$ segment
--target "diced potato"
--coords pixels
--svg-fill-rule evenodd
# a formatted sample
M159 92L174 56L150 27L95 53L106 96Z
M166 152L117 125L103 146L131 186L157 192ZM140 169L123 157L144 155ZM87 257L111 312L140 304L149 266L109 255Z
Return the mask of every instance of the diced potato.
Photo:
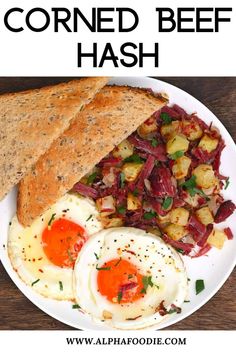
M207 243L210 245L215 247L219 249L222 249L225 241L227 238L226 234L221 230L217 230L217 228L215 231L214 229L208 238Z
M193 175L197 176L196 177L196 181L197 185L203 188L207 188L205 189L215 186L217 183L217 179L215 176L214 171L211 165L203 164L198 165L193 171Z
M105 229L115 227L119 227L123 226L123 222L121 218L116 217L112 218L106 218L105 217L101 218L101 220L102 224Z
M127 209L130 210L136 210L140 208L141 207L141 203L139 199L131 193L128 193L127 202Z
M206 207L202 207L202 208L197 210L196 213L196 215L199 220L202 224L206 225L210 224L214 222L214 219L211 211L207 205Z
M122 157L120 158L124 159L132 155L133 155L134 148L132 144L127 140L125 138L125 140L121 142L118 146L114 148L113 152L112 152L114 157Z
M187 209L180 207L178 208L172 209L170 213L170 220L172 224L183 226L186 226L188 222L189 216L189 211Z
M98 210L101 214L103 216L107 216L112 214L115 213L116 209L115 204L115 200L112 195L110 195L102 198L98 198L96 201L96 205Z
M187 176L189 168L191 164L191 160L190 158L186 156L182 156L182 157L176 159L176 160L172 168L172 171L174 176L177 180L180 179L181 179Z
M137 130L138 133L140 137L145 138L150 134L156 131L157 129L157 122L155 116L151 117L142 124L141 124Z
M203 133L201 128L197 122L194 122L190 120L185 120L183 121L182 122L182 126L184 134L187 136L188 140L193 141L200 138L202 136L202 132Z
M157 215L157 219L160 224L165 224L169 222L170 222L170 213L167 213L165 216Z
M171 139L170 138L178 133L180 125L180 122L178 121L172 121L170 124L162 125L160 129L161 135L167 139Z
M170 224L164 228L165 233L172 239L177 241L184 237L188 232L184 227L180 225Z
M173 154L178 151L183 151L183 152L187 151L189 146L189 142L185 136L179 135L175 135L174 137L170 138L167 142L166 147L168 155L169 154Z
M201 139L198 145L198 147L202 149L203 150L208 151L206 152L210 153L214 150L215 150L218 144L219 140L215 138L212 138L205 134Z
M125 163L122 168L122 172L123 172L125 176L125 180L129 182L131 182L135 180L138 176L143 166L143 164L139 163Z

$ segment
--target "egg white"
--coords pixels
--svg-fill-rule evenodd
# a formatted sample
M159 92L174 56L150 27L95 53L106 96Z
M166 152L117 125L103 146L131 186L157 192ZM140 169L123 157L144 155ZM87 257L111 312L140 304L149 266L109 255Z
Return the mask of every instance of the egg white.
M124 227L120 227L101 231L90 238L83 248L78 256L74 270L74 290L77 303L81 306L82 310L89 314L96 321L107 322L108 325L120 329L140 329L154 325L161 321L169 315L161 316L156 310L160 304L164 299L164 307L170 311L172 303L180 308L186 297L188 285L187 277L183 262L180 256L171 246L167 245L158 237L139 229ZM132 303L112 303L99 293L97 283L97 279L98 271L95 266L100 267L106 262L120 257L127 260L135 265L141 274L147 274L152 276L152 281L156 286L149 286L144 297ZM105 319L104 314L112 314L112 319ZM136 254L127 253L128 249Z
M44 252L42 245L42 231L46 228L53 214L55 214L55 219L63 217L80 225L85 228L88 237L102 229L95 203L90 199L71 194L67 194L40 217L36 219L30 227L24 228L19 222L15 215L10 223L8 239L8 253L13 267L21 279L35 291L40 294L46 297L59 300L74 300L72 280L73 280L73 270L69 268L64 268L54 265L47 257Z

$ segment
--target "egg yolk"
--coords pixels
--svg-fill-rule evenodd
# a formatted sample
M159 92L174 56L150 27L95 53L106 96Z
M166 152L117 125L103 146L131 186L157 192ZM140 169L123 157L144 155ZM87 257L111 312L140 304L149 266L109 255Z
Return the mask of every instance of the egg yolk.
M84 228L77 224L73 222L63 218L59 218L50 225L45 228L42 234L43 249L48 259L54 264L61 267L73 268L78 254L83 245L86 240L86 234Z
M144 296L142 291L143 287L143 281L142 283L143 276L138 270L135 265L124 259L118 258L105 263L102 267L97 267L98 273L97 279L98 287L99 292L108 299L111 303L130 303L135 301L139 299Z

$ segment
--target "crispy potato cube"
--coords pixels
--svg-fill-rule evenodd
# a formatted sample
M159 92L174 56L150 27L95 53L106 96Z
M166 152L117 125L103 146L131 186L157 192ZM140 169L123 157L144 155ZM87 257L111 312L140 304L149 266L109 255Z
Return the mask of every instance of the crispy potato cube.
M172 239L177 241L184 237L188 232L183 226L174 224L170 224L164 228L164 232Z
M140 208L141 207L141 203L139 199L131 193L128 193L127 202L127 209L130 210L136 210Z
M160 129L161 134L164 138L169 139L173 136L177 134L179 130L180 124L180 122L178 121L172 121L170 124L162 125Z
M206 225L210 224L214 222L214 219L211 211L207 205L206 207L202 207L202 208L197 210L196 213L196 215L199 220L202 224Z
M203 133L201 128L198 123L190 120L184 120L182 123L182 125L183 133L187 136L188 140L193 141L200 138L201 137Z
M221 230L216 229L212 231L212 232L208 238L207 243L212 246L213 246L219 249L222 249L225 241L227 238L227 237L223 231Z
M143 166L143 164L139 163L125 163L122 167L122 172L123 172L125 176L125 180L129 182L135 181L139 174Z
M114 157L122 157L120 158L124 159L132 155L133 155L134 148L132 144L127 140L126 139L122 141L118 146L114 148L113 152L112 152Z
M172 224L183 226L186 226L188 222L189 216L189 211L187 209L180 207L178 208L172 209L170 213L170 220Z
M98 210L101 214L103 216L107 216L112 214L115 213L116 209L115 204L115 200L112 195L110 195L102 198L98 198L96 201L96 205Z
M198 146L200 148L203 150L208 151L206 152L210 153L214 150L215 150L218 144L219 140L215 138L212 138L205 134L204 134L199 143Z
M142 124L141 124L137 130L139 136L143 138L145 138L150 134L156 131L157 129L157 122L155 117L153 116L152 116Z
M184 201L190 206L194 208L198 207L199 203L199 196L200 195L196 194L193 196L191 196L188 192L186 197L184 197Z
M186 156L182 156L182 157L176 159L176 160L172 168L172 171L174 176L177 180L180 179L181 179L187 176L189 168L191 164L191 160L190 158Z
M156 236L162 237L160 236L162 235L160 229L156 227L149 227L147 228L147 232L148 232Z
M186 152L187 151L189 146L189 142L185 136L179 135L175 135L174 137L170 138L167 142L166 147L168 155L169 154L173 154L178 151L182 151Z
M196 177L196 181L197 185L203 188L207 188L206 189L214 186L217 185L217 179L215 176L214 171L211 165L203 164L198 165L193 171L193 175L197 176Z
M105 229L115 227L119 227L123 226L123 222L121 218L116 217L112 218L108 218L102 217L101 220L102 224Z

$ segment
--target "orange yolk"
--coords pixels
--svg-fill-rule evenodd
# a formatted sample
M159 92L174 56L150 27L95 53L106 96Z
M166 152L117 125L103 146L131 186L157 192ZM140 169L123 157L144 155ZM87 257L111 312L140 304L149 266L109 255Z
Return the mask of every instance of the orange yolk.
M83 245L86 240L86 236L84 228L77 224L71 221L61 218L56 220L49 226L45 228L42 234L42 238L43 246L44 251L49 260L54 264L61 267L73 268L78 254Z
M135 265L126 260L117 258L105 263L102 267L98 268L98 274L97 278L98 288L99 292L104 296L111 302L116 303L130 303L135 301L144 296L142 292L143 287L142 278L143 280L143 275L139 273L139 272Z

